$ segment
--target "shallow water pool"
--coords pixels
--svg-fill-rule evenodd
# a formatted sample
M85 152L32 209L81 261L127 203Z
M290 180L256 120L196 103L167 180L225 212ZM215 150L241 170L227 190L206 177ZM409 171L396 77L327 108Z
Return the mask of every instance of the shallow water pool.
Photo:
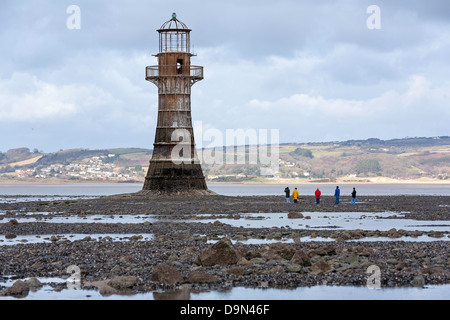
M395 217L402 217L405 213L397 212L378 212L374 213L362 212L303 212L303 216L311 218L291 219L288 218L288 213L250 213L240 214L239 218L223 217L217 216L213 219L208 219L207 215L203 216L206 219L178 220L168 220L166 221L193 223L191 222L204 223L213 223L216 221L236 227L249 228L279 228L283 227L295 230L312 230L316 229L327 230L354 230L359 229L369 231L387 231L393 228L402 229L409 231L443 231L445 232L450 230L450 221L421 221L410 219L395 219Z
M57 292L48 285L44 284L51 282L62 283L66 280L58 279L39 279L44 285L42 288L36 291L30 291L27 297L20 299L27 300L180 300L219 300L223 301L236 300L256 300L260 301L269 300L447 300L450 296L450 285L431 286L427 286L423 288L409 287L370 289L366 287L338 286L324 286L304 287L293 289L256 288L248 288L238 287L227 290L218 290L198 292L193 292L188 289L165 292L163 291L134 294L102 296L98 291L92 290L79 290L67 289ZM8 297L0 297L0 300L15 300L18 298ZM8 283L2 283L2 285L12 285L13 281L8 281Z
M19 235L13 239L5 239L5 237L0 237L0 246L23 244L50 243L54 242L50 238L55 237L58 239L57 242L68 241L72 242L75 241L79 241L85 239L86 237L90 237L91 241L100 241L100 240L117 242L118 241L130 241L131 238L134 241L150 241L154 239L154 234L70 234L64 235L58 234L60 235Z

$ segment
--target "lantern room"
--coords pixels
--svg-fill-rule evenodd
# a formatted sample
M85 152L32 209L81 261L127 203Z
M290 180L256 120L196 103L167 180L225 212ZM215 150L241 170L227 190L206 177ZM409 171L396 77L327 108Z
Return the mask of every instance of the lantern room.
M172 19L164 23L158 31L160 35L159 38L159 52L162 53L179 52L190 53L190 33L192 30L188 28L185 24L177 19L177 14L173 12Z

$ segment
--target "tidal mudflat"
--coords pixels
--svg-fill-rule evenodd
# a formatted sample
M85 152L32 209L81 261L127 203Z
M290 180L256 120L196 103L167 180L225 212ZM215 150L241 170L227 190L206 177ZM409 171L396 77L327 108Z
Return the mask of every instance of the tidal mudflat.
M216 195L200 196L185 195L159 196L146 193L137 193L94 198L34 199L30 201L7 201L0 204L0 240L27 239L49 238L45 241L17 241L9 245L0 245L1 252L0 275L5 281L0 281L0 295L7 297L36 297L32 281L27 285L27 278L63 279L45 283L45 292L54 291L61 299L70 298L65 280L74 276L68 268L77 266L80 288L95 296L120 298L123 292L139 298L139 294L158 293L187 289L193 299L197 290L211 292L210 297L214 297L214 292L250 290L258 300L259 292L252 289L289 290L295 300L295 290L308 287L332 288L337 287L358 288L367 286L370 275L368 268L375 266L380 269L379 278L381 289L436 286L448 293L449 273L450 196L359 196L357 204L351 204L345 198L336 206L332 197L324 197L320 205L316 205L313 198L303 197L298 204L286 204L282 197L272 196L230 197ZM270 299L270 294L266 294L263 299Z

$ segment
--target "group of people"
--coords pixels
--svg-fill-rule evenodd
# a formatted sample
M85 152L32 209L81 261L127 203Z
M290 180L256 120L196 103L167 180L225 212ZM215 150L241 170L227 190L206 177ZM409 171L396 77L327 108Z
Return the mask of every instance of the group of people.
M340 194L340 189L338 185L335 190L334 197L335 195L335 205L339 204ZM294 203L298 203L299 196L299 192L297 188L296 187L292 193L292 196ZM321 192L318 187L315 192L315 197L317 205L318 204L320 204L321 194L322 196ZM290 203L291 194L290 189L289 187L286 187L284 191L286 196L286 199L287 203ZM351 203L354 204L356 203L356 190L354 187L353 190L351 194Z

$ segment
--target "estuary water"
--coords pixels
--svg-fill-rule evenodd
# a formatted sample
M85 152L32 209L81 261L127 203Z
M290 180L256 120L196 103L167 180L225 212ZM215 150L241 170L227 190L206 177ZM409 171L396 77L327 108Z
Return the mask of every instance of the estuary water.
M12 196L16 195L43 196L50 197L55 195L62 196L103 196L139 192L142 188L142 184L96 183L78 184L12 184L10 185L0 184L0 196ZM284 195L284 188L288 185L292 191L297 186L301 196L314 195L316 188L320 189L323 195L334 195L336 184L256 184L217 184L208 184L209 189L221 195L230 196L245 196ZM352 185L348 184L340 185L341 192L341 196L350 196L354 186L356 188L358 195L368 195L372 196L383 195L427 195L450 196L450 184L356 184Z

